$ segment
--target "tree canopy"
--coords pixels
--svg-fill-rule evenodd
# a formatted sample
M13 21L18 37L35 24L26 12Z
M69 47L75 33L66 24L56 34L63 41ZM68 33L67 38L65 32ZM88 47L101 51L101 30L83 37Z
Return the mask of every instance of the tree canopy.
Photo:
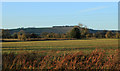
M79 39L80 37L80 29L78 27L74 27L70 32L70 34L71 38L75 38Z

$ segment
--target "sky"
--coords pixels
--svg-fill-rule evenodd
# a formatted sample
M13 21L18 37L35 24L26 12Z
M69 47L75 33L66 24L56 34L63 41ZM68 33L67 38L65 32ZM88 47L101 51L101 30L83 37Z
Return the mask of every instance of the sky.
M87 27L91 29L102 30L117 30L118 28L118 3L116 2L3 2L2 5L2 28L7 29L11 29L23 27L27 28L28 27L34 27L38 28L45 27L59 26L72 25L70 26L78 25L80 23L87 26Z
M0 0L3 2L119 2L119 0Z

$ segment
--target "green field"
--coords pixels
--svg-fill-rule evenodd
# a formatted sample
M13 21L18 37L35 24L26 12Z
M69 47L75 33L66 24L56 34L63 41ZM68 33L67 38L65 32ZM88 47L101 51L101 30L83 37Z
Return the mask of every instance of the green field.
M41 53L45 52L45 54L56 53L58 52L63 53L69 53L82 51L83 52L88 53L92 51L97 48L98 49L103 49L107 50L112 49L117 49L118 47L118 39L93 39L89 40L59 40L43 41L33 41L17 42L3 42L2 45L2 50L3 54L5 52L9 53L11 52L20 53L25 51L27 52L31 52L35 51Z

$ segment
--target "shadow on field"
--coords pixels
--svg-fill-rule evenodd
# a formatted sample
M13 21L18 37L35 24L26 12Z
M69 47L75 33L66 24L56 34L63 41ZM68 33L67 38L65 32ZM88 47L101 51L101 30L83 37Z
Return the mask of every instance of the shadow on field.
M26 39L25 41L17 39L16 40L12 39L2 39L1 42L19 42L32 41L48 41L61 40L77 40L74 38L36 38L32 39Z
M5 50L18 50L16 51L23 50L34 50L38 51L47 50L51 50L55 51L60 50L61 51L65 51L78 50L86 50L84 49L89 50L94 50L96 48L31 48L25 49L13 47L1 47L4 48L8 48L6 49L2 49ZM14 49L9 49L9 48L13 48Z

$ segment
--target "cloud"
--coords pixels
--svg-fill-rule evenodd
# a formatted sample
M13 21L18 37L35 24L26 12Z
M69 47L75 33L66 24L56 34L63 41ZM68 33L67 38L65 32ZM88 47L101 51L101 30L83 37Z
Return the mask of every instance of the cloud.
M102 9L107 8L107 6L102 6L100 7L90 8L78 11L81 13L85 12L89 12Z

